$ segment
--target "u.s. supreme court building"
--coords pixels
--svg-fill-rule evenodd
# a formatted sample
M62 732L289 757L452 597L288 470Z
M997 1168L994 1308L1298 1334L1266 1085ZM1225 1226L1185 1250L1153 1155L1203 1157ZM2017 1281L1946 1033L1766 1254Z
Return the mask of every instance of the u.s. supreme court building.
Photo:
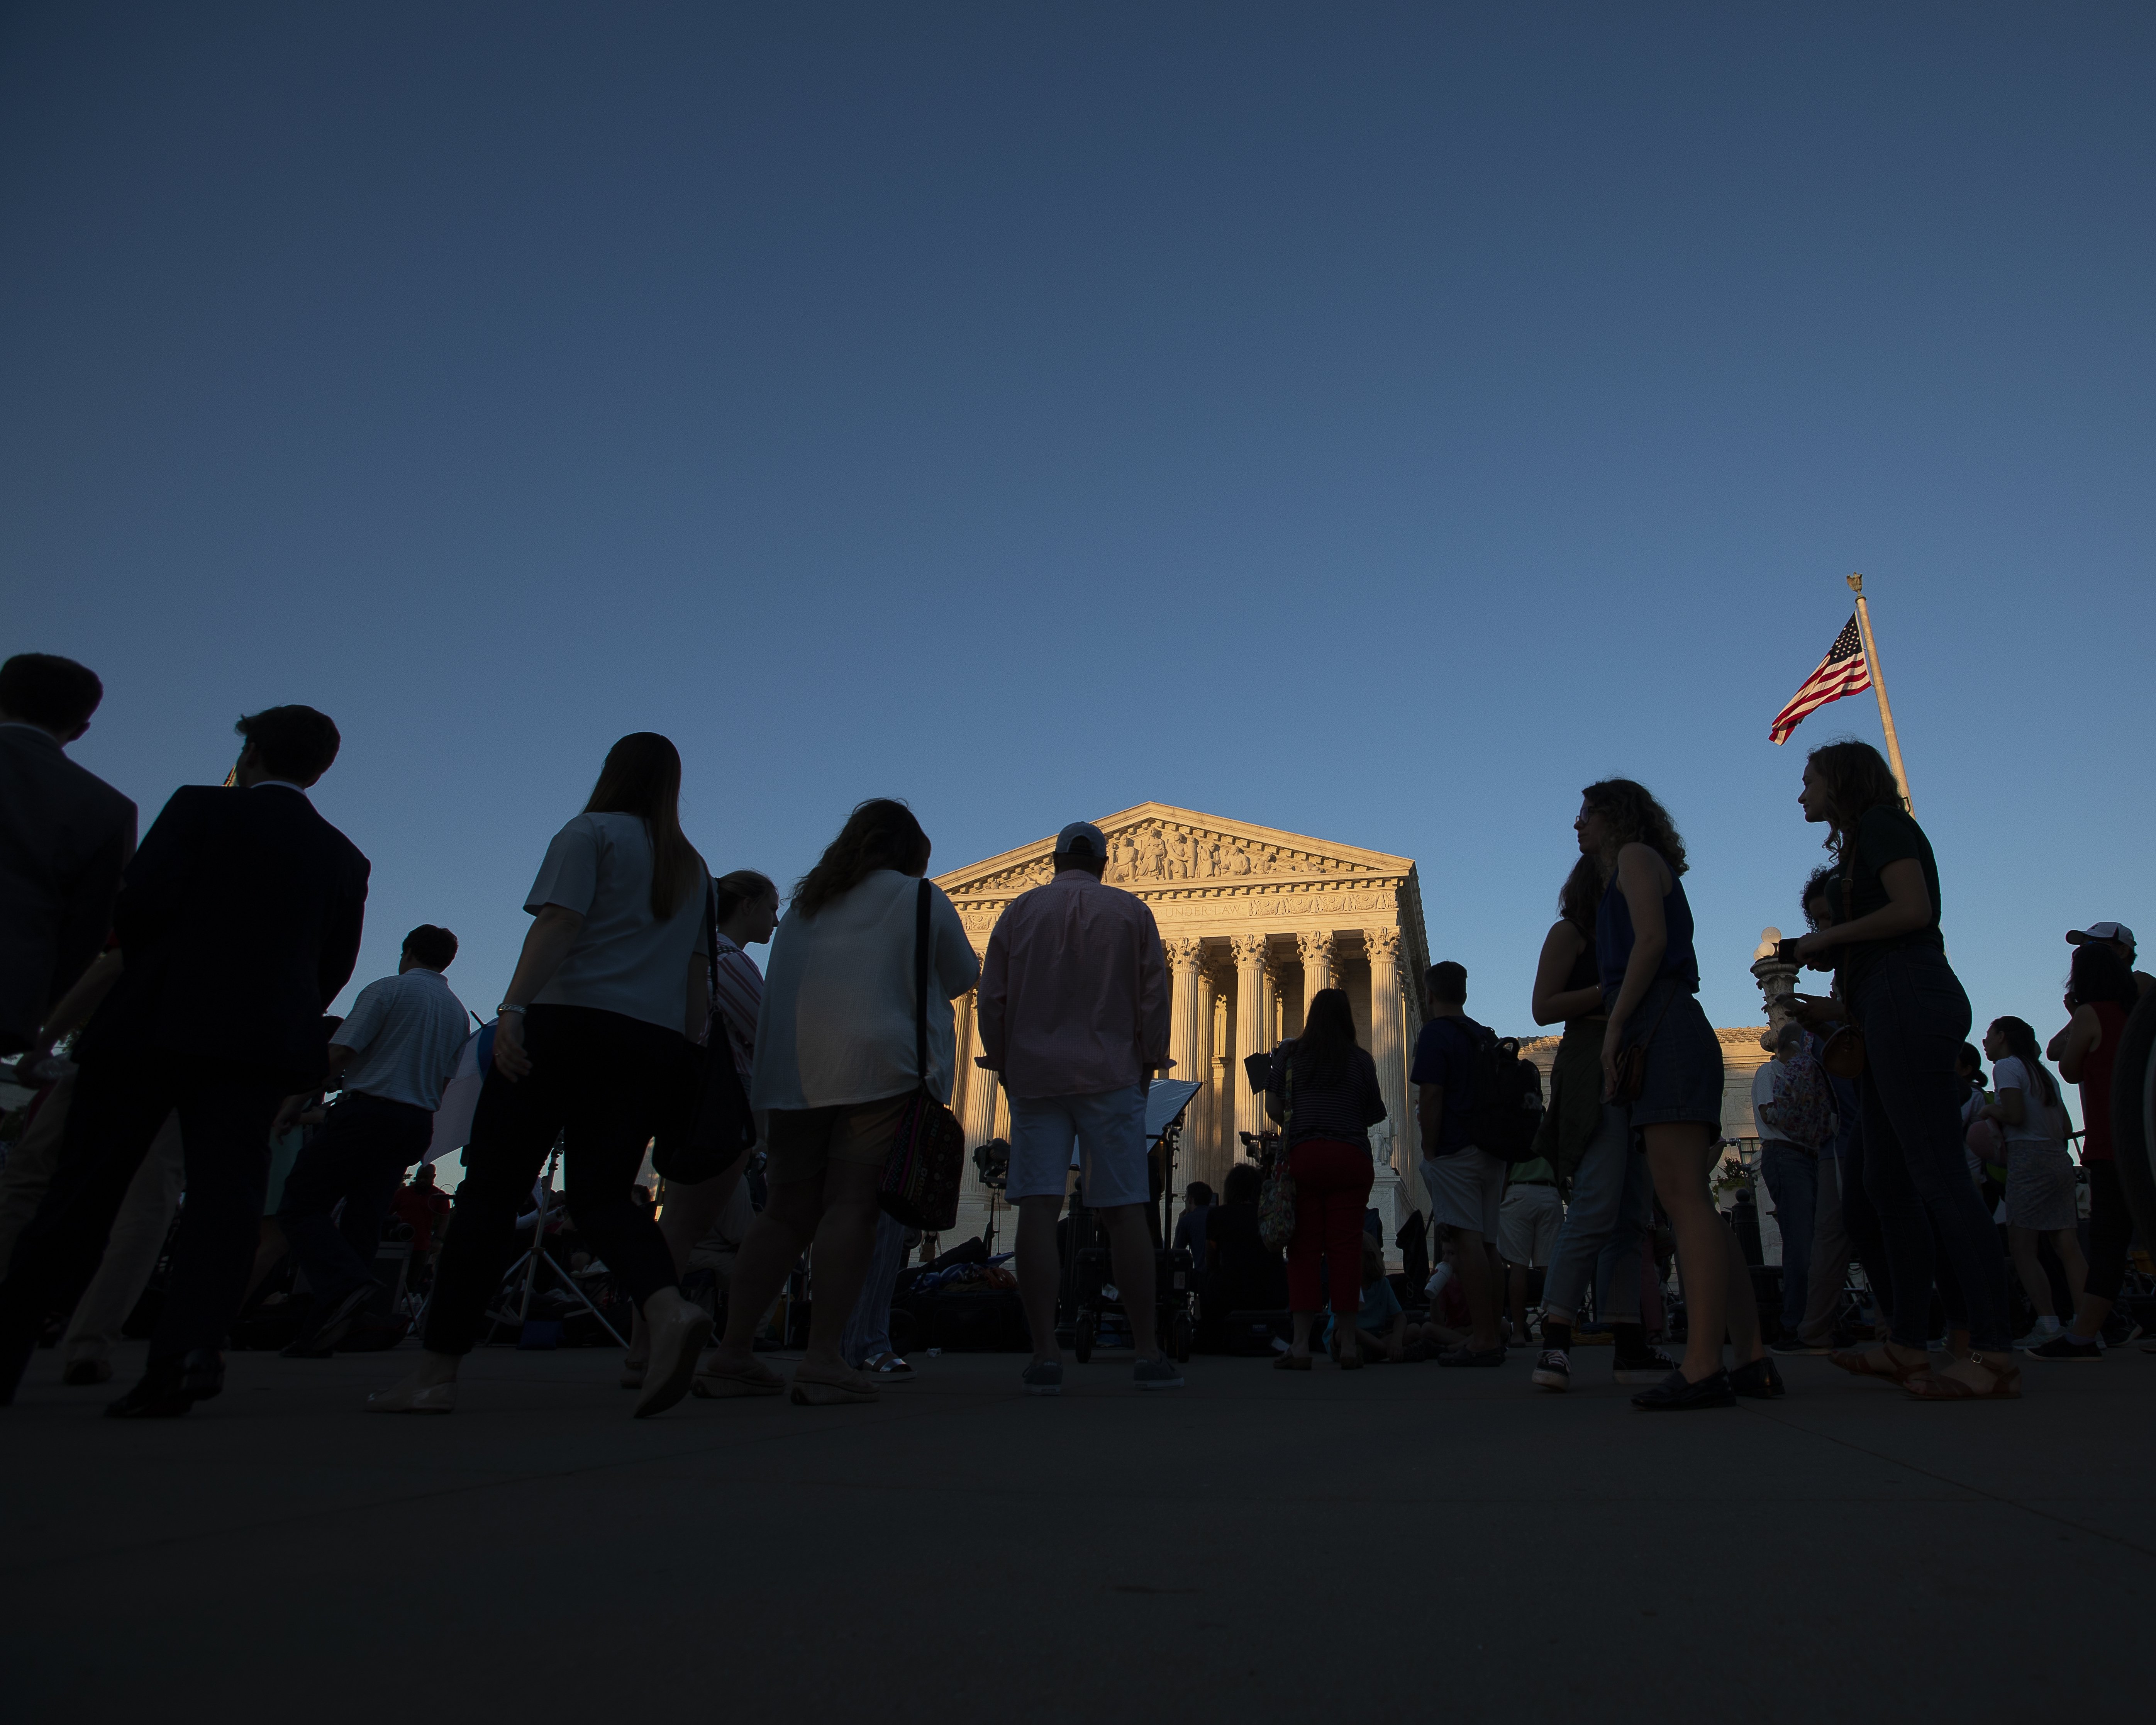
M1370 1133L1378 1178L1371 1201L1384 1215L1387 1243L1409 1208L1425 1212L1408 1076L1423 1017L1420 982L1432 960L1414 860L1149 802L1096 821L1109 841L1106 880L1139 895L1154 912L1164 942L1173 992L1169 1075L1202 1084L1188 1114L1175 1184L1203 1179L1216 1189L1242 1152L1239 1134L1260 1131L1263 1102L1243 1081L1242 1056L1298 1034L1306 1001L1319 988L1337 987L1347 992L1360 1039L1376 1064L1389 1118ZM983 952L998 916L1015 896L1051 878L1053 837L1046 837L935 878L957 907L977 952ZM999 1088L973 1060L982 1052L971 994L955 1003L959 1069L952 1105L964 1125L968 1148L1009 1132L1007 1105ZM1755 1030L1721 1032L1726 1069L1724 1135L1752 1137L1750 1077L1762 1058ZM955 1238L982 1231L989 1199L969 1163ZM1548 1074L1556 1039L1541 1038L1523 1047ZM1523 968L1532 966L1540 927L1522 931ZM1496 1025L1501 1034L1527 1034L1529 1026Z

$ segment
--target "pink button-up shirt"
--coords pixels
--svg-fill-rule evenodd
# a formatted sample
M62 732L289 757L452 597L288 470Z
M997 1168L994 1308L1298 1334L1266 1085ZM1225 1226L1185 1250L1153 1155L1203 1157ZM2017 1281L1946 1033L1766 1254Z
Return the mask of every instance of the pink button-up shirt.
M1006 908L990 937L978 985L978 1019L987 1067L1000 1072L1010 1093L1024 1099L1099 1093L1137 1083L1147 1068L1167 1068L1170 993L1162 942L1151 910L1135 895L1099 881L1083 870L1065 869L1048 883L1022 894Z

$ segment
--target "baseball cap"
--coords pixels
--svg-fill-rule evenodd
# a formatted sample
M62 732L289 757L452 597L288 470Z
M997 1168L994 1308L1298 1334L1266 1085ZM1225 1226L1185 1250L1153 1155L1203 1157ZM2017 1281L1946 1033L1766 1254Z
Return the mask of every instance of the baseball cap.
M2120 942L2130 946L2138 946L2132 931L2118 922L2104 921L2092 923L2087 929L2069 931L2065 937L2068 943L2077 945L2092 942Z
M1058 855L1068 855L1081 845L1086 847L1093 858L1106 860L1106 837L1096 824L1086 821L1075 821L1065 825L1058 834L1054 853Z

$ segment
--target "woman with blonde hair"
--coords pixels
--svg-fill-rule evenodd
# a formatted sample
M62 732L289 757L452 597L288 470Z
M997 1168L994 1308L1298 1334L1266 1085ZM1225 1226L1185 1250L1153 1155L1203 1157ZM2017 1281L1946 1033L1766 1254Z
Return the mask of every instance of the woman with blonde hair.
M461 1361L487 1327L485 1314L516 1247L516 1219L557 1137L565 1145L564 1195L578 1229L631 1296L651 1334L650 1363L634 1411L641 1418L665 1410L686 1394L711 1320L680 1295L674 1259L649 1209L635 1201L635 1178L682 1070L683 1042L703 1040L709 1008L705 927L706 869L678 821L681 762L673 743L656 733L632 733L613 746L585 809L556 834L524 905L533 921L497 1014L490 1066L476 1106L452 1225L439 1257L419 1368L403 1384L369 1397L370 1409L389 1413L449 1413Z
M868 1272L879 1218L878 1182L905 1106L919 1089L947 1103L957 1058L952 1001L976 984L979 963L950 900L926 878L931 842L904 803L881 798L859 804L816 865L796 886L790 910L775 934L757 1030L751 1102L766 1122L767 1202L740 1249L729 1300L726 1334L696 1379L698 1394L721 1397L779 1394L788 1385L753 1356L754 1332L799 1255L810 1250L815 1284L809 1342L790 1386L796 1404L821 1406L875 1401L879 1384L843 1358L843 1334ZM926 963L925 1066L917 1063L917 962ZM927 900L925 952L918 934Z
M1602 1056L1605 1101L1626 1104L1630 1134L1641 1141L1656 1195L1672 1223L1686 1303L1688 1341L1683 1363L1633 1400L1644 1411L1675 1411L1732 1405L1738 1393L1763 1398L1782 1394L1780 1374L1763 1349L1750 1274L1735 1237L1715 1207L1707 1182L1720 1129L1723 1078L1720 1045L1696 998L1699 983L1691 914L1681 879L1687 866L1683 843L1666 810L1643 786L1627 779L1609 779L1586 787L1576 825L1583 853L1597 858L1606 887L1597 911L1596 962L1607 1017ZM1726 1331L1738 1358L1736 1370L1725 1370L1721 1355Z

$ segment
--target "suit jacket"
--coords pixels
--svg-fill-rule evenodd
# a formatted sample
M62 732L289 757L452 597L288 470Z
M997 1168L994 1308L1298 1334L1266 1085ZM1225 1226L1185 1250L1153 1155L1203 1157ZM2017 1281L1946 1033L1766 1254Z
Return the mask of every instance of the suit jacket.
M73 984L105 944L121 874L136 843L136 809L131 800L71 760L50 733L26 725L0 725L0 1055L26 1048L50 1006Z
M273 785L244 788L182 787L167 804L126 870L113 919L124 961L123 973L80 1039L85 1062L115 1055L177 1054L208 1069L295 1093L319 1086L326 1071L322 1013L351 976L360 947L369 861L295 790Z

